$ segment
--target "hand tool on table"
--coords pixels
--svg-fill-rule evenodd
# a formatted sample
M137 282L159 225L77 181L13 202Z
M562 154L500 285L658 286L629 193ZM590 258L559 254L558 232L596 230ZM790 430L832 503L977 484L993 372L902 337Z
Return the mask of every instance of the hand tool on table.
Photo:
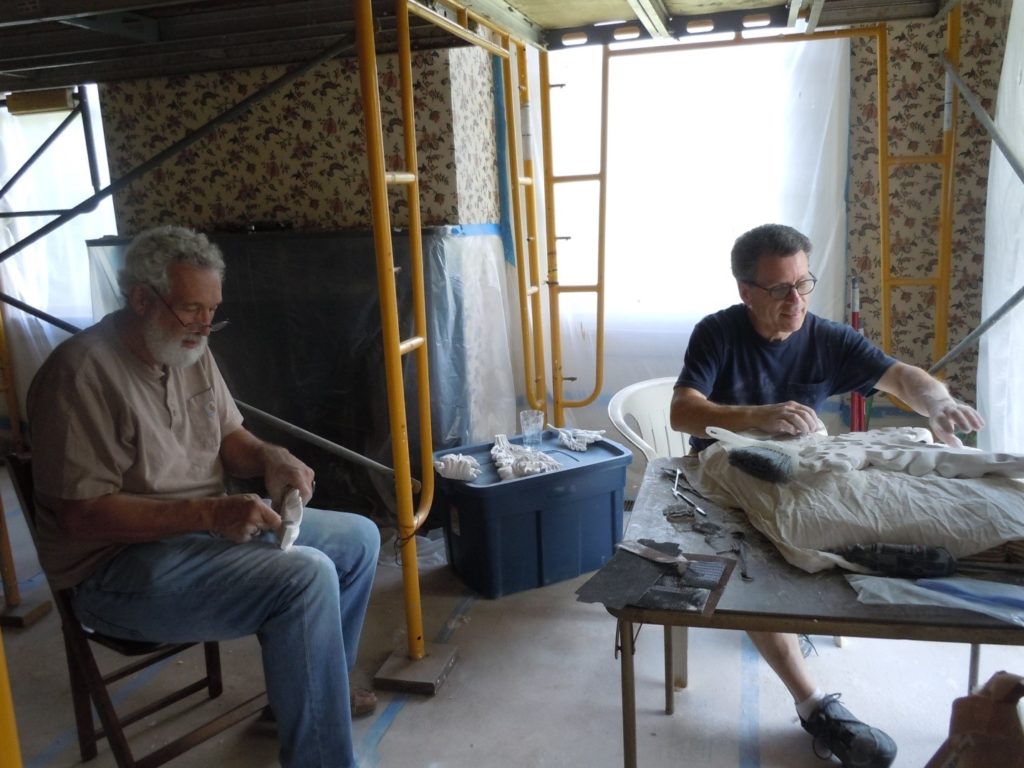
M619 543L617 547L653 562L661 564L672 565L679 575L684 575L689 565L690 561L682 555L673 555L665 553L634 540L627 540Z
M968 563L959 561L945 548L936 546L889 544L857 544L830 550L852 563L866 567L885 576L904 578L933 578L949 576L959 572L1003 571L1024 574L1024 563Z
M735 541L730 548L716 553L720 555L731 553L735 555L739 565L741 577L744 581L754 581L753 577L749 575L747 565L747 548L745 540L745 534L741 531L733 531L731 535Z
M707 497L702 494L688 479L682 470L674 467L663 467L662 472L667 476L673 478L674 487L678 489L679 482L682 483L685 491L701 499L707 500Z
M693 509L697 513L706 517L707 515L706 511L699 506L695 501L687 496L679 488L679 482L681 477L683 477L681 469L676 468L663 468L664 473L674 478L673 483L672 493L675 498L683 502ZM687 490L696 493L688 483L687 484Z
M692 521L695 517L695 513L692 506L684 504L673 504L663 508L662 512L665 518L670 522L677 523L677 522Z

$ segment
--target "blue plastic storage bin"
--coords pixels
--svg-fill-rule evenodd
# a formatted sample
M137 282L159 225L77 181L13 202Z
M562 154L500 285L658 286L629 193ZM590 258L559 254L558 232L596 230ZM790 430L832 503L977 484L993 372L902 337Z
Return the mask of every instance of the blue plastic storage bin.
M449 454L471 455L479 462L482 472L476 480L468 482L437 477L434 511L443 521L448 561L460 578L479 594L492 598L560 581L597 569L611 557L622 536L622 512L626 467L632 460L632 452L611 440L596 441L583 452L576 452L559 445L556 431L548 430L543 433L541 450L558 461L562 469L501 481L490 453L493 442L449 449L435 453L436 458ZM514 437L509 442L521 444L521 437Z

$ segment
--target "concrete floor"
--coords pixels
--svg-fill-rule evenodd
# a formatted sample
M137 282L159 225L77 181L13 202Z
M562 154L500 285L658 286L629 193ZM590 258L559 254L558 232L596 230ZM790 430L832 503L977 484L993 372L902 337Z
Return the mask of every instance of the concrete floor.
M615 623L602 607L576 602L575 591L589 576L492 600L476 597L446 565L433 565L421 572L424 629L429 642L456 646L459 658L445 683L434 697L380 692L380 706L374 716L356 721L357 747L362 768L473 768L480 766L613 768L622 764L619 668L614 652ZM810 768L829 764L815 756L785 691L742 633L711 630L691 631L690 688L676 695L676 714L664 715L661 627L645 627L637 640L638 757L640 767L747 768ZM823 690L843 692L843 701L860 717L886 729L899 744L898 768L921 768L946 738L951 701L966 692L969 651L964 645L848 638L841 649L830 638L814 637L818 653L809 660ZM80 765L58 620L52 613L30 628L3 631L25 768L63 768ZM140 752L159 744L166 736L261 691L263 684L256 641L249 638L222 644L227 692L213 703L197 696L170 715L149 718L128 730L133 746ZM367 685L394 649L405 649L405 627L400 568L381 564L355 675L356 682ZM169 764L178 768L263 768L277 765L275 727L249 720ZM5 473L0 484L24 600L31 602L48 596ZM157 673L127 681L123 699L129 706L140 690L159 691L198 665L197 653L186 660L166 662ZM1023 649L987 646L982 649L980 680L1001 669L1024 673ZM104 744L94 768L109 768L115 764Z

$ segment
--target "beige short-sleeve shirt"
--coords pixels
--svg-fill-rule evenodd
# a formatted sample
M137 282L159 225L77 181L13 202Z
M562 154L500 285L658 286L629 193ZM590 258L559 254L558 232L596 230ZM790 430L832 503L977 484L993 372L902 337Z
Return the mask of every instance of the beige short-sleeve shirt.
M120 493L163 499L196 498L224 493L224 471L219 454L222 439L241 426L242 420L209 350L192 367L157 370L143 363L120 339L112 314L58 346L38 371L28 394L28 412L33 459L40 561L55 588L71 587L83 580L125 545L112 542L75 540L59 529L53 512L46 506L46 498L79 500Z

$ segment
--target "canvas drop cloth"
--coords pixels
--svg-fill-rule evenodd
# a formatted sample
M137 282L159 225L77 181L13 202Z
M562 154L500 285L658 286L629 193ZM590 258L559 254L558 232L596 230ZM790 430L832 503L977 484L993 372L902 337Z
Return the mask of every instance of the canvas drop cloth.
M1015 476L1022 457L984 453L970 449L949 449L933 443L927 430L902 428L858 433L859 437L810 435L786 442L800 451L801 458L789 483L774 483L754 478L730 464L725 446L717 442L701 452L699 467L688 473L690 481L710 499L722 505L744 509L753 525L774 542L787 561L811 573L837 566L856 571L864 570L827 551L853 544L891 543L943 546L958 558L968 557L1010 541L1024 540L1024 480L1010 476L945 477L934 470L914 475L929 465L943 467L946 474L960 462L969 474L979 474L986 460L993 471Z

